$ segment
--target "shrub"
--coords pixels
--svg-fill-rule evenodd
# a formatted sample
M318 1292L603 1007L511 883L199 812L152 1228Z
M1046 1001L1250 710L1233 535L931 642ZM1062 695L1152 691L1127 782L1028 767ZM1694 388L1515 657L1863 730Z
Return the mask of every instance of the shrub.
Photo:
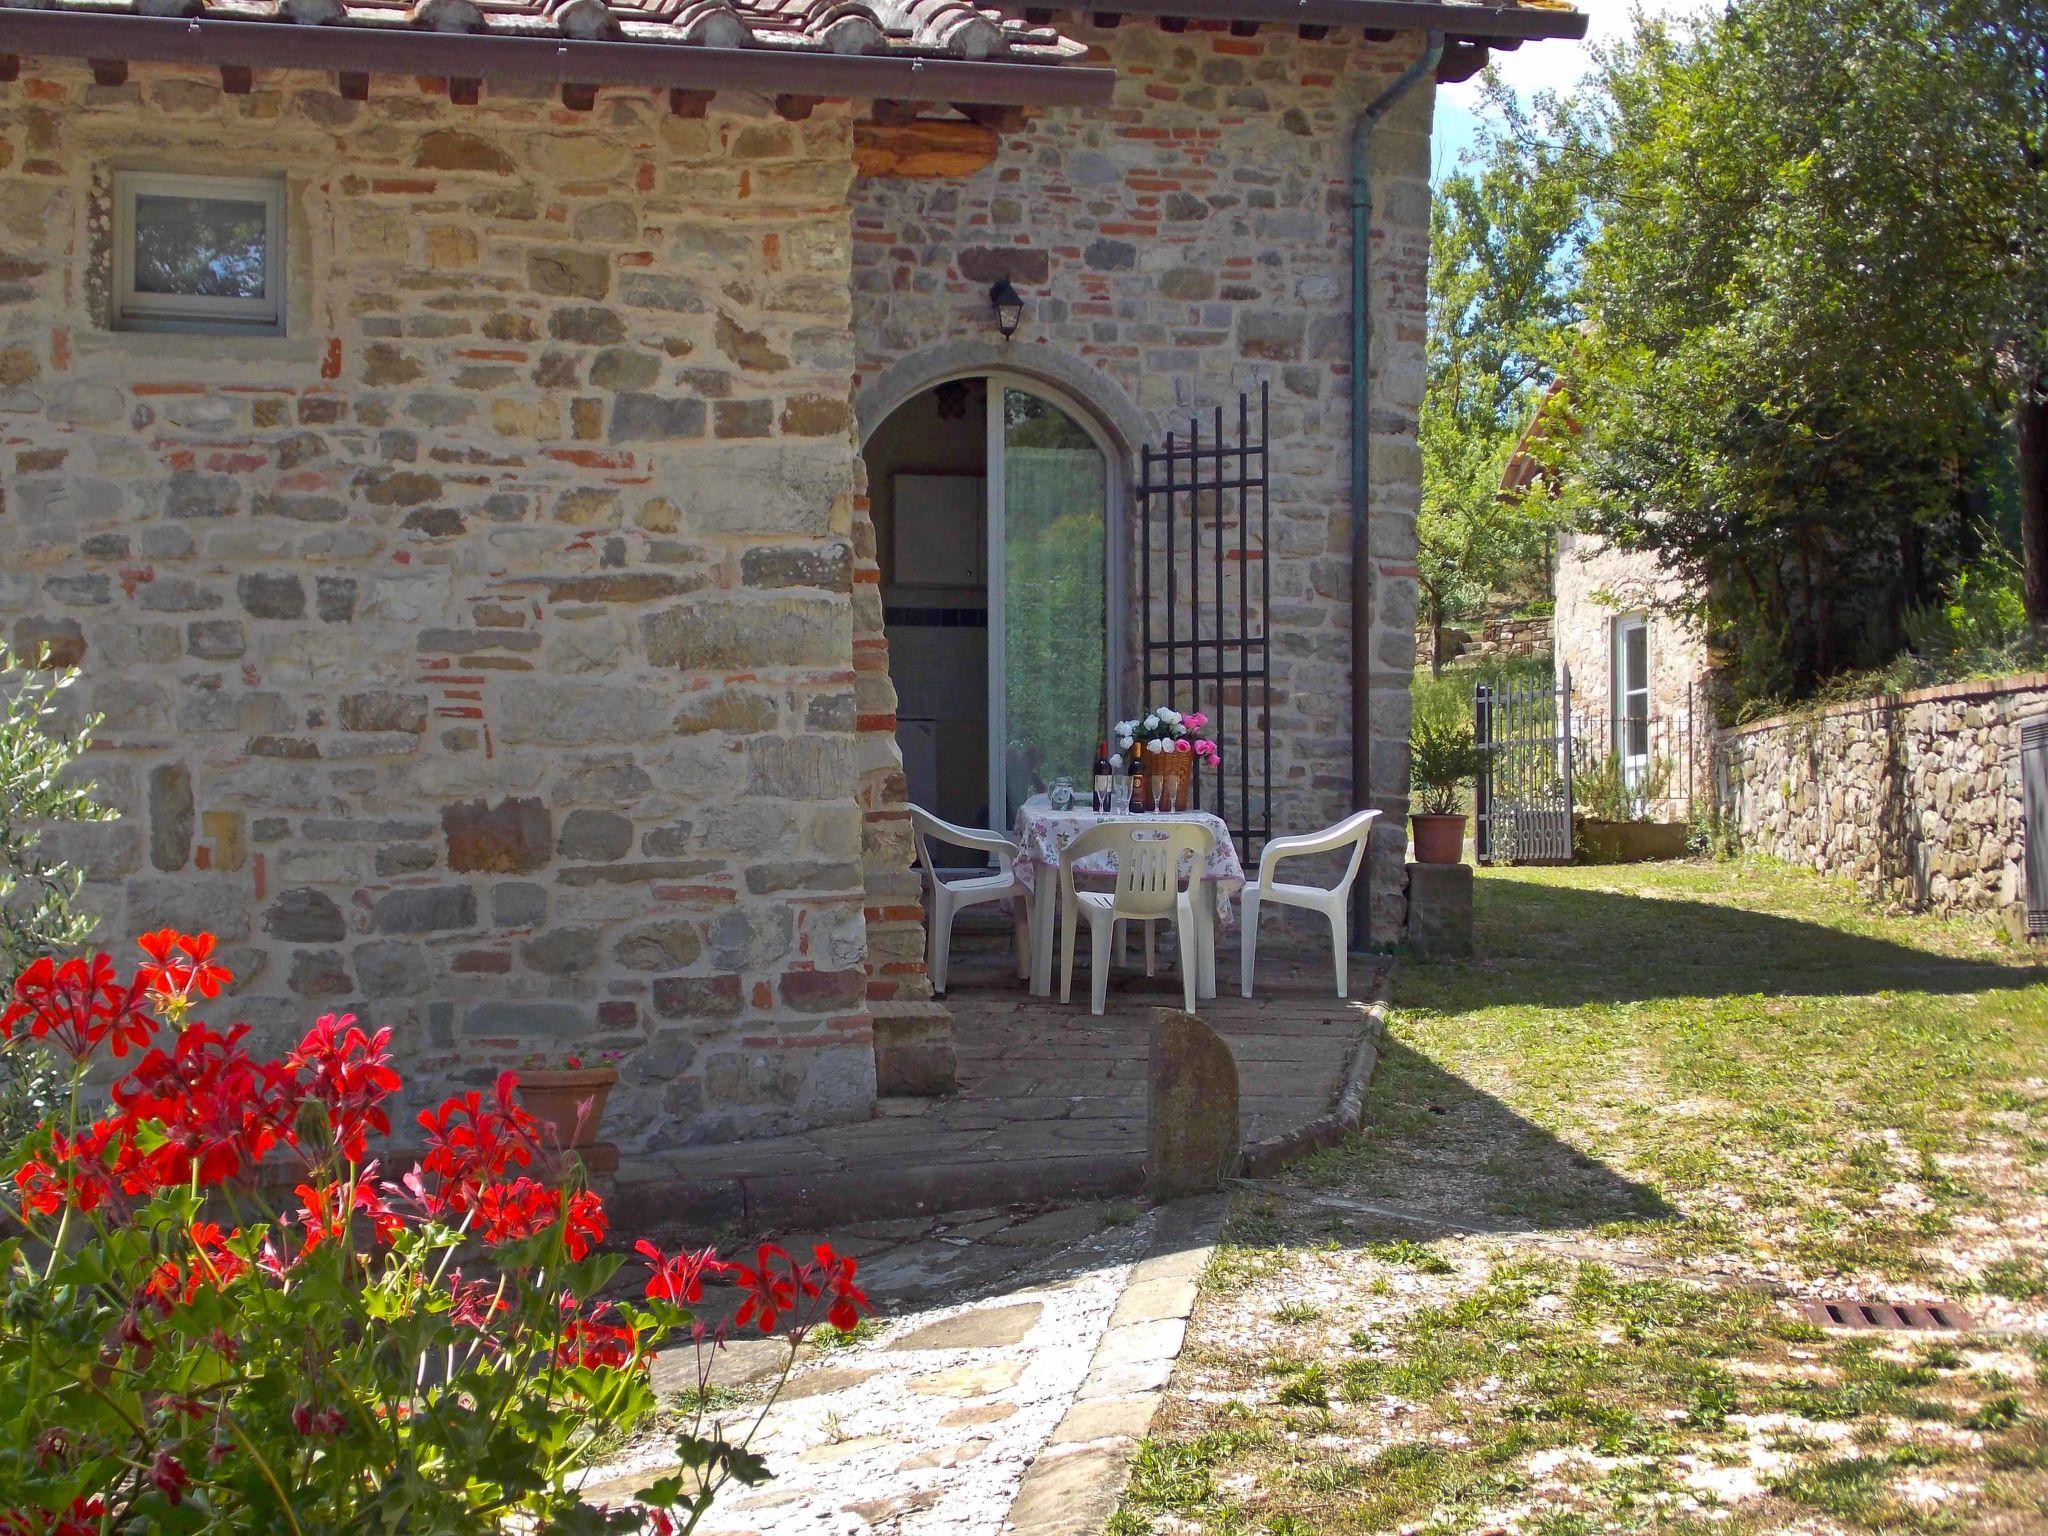
M1440 716L1427 716L1416 719L1411 729L1411 782L1420 814L1454 815L1460 813L1459 790L1476 775L1478 761L1472 730L1467 722Z
M94 786L73 781L66 771L87 752L97 717L68 729L59 729L58 695L77 681L76 669L23 668L15 654L0 644L0 977L17 975L38 957L74 951L88 939L95 919L75 908L81 878L77 870L45 857L40 845L43 832L50 823L106 821L119 814L93 800ZM59 1084L41 1054L0 1048L0 1148L11 1144L41 1116Z
M573 1484L580 1463L642 1422L656 1405L645 1369L663 1338L686 1327L703 1364L721 1341L687 1312L713 1280L740 1290L735 1327L783 1333L792 1353L814 1326L852 1329L866 1305L851 1261L820 1245L808 1263L764 1246L751 1265L639 1243L650 1270L637 1303L599 1299L624 1260L599 1249L608 1232L604 1208L518 1102L513 1073L420 1114L425 1153L401 1178L384 1180L374 1155L400 1082L387 1057L388 1029L366 1034L351 1017L323 1016L283 1060L257 1060L245 1046L246 1026L215 1030L195 1013L229 982L210 939L160 932L141 941L149 962L124 979L106 956L32 964L17 980L0 1035L52 1053L66 1073L66 1103L12 1152L0 1218L0 1533L256 1533L291 1536L378 1529L459 1536L489 1532L593 1533L694 1528L721 1487L767 1476L759 1456L699 1416L677 1440L678 1470L639 1494L646 1510L585 1507ZM90 1115L83 1084L101 1056L125 1065L102 1112ZM282 1173L295 1194L273 1214L260 1194Z

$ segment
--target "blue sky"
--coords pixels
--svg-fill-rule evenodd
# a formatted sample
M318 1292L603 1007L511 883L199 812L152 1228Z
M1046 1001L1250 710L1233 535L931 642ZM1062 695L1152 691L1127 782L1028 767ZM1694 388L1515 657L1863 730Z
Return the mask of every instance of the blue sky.
M1567 89L1578 82L1590 63L1590 46L1624 33L1630 13L1637 8L1653 14L1677 14L1695 9L1703 0L1577 0L1591 20L1586 42L1546 41L1526 43L1521 49L1492 56L1509 82L1525 98L1544 88ZM1478 80L1441 88L1437 96L1434 148L1434 175L1441 176L1473 142L1481 96Z

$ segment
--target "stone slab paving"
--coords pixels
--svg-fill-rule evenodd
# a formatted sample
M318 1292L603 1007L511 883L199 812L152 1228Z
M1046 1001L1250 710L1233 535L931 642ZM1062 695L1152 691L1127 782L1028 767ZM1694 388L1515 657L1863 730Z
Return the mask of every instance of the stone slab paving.
M834 1235L841 1248L858 1253L883 1326L858 1344L805 1355L753 1441L777 1476L760 1490L733 1490L699 1529L731 1536L863 1536L872 1531L904 1536L1075 1536L1098 1529L1118 1498L1131 1450L1147 1430L1184 1338L1198 1278L1224 1213L1218 1197L1147 1210L1129 1204L1093 1203L1048 1211L984 1210L936 1220L862 1223ZM714 1381L756 1399L781 1362L777 1346L748 1340L721 1355ZM585 1497L617 1503L663 1468L661 1446L651 1443L591 1475ZM691 1353L666 1354L655 1371L658 1390L677 1391L696 1379ZM775 1233L792 1248L810 1234ZM745 1423L754 1416L742 1405L730 1412Z
M751 1226L773 1219L823 1223L929 1213L999 1203L1057 1201L1138 1193L1143 1184L1146 1060L1152 1007L1178 1004L1178 987L1167 970L1150 982L1139 972L1116 975L1105 1015L1031 996L1009 969L1005 938L970 934L953 958L953 1009L960 1091L943 1099L888 1101L876 1119L797 1135L627 1159L613 1204L622 1228L676 1223ZM1222 965L1220 998L1204 1003L1201 1015L1229 1043L1241 1074L1241 1133L1247 1147L1276 1144L1327 1118L1352 1081L1373 1028L1377 976L1354 962L1352 998L1336 999L1327 956L1276 949L1260 956L1258 998L1238 997L1234 964Z

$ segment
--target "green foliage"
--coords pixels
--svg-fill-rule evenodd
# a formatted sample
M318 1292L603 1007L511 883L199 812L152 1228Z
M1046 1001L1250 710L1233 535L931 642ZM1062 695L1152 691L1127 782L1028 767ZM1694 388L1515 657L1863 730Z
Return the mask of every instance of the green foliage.
M43 831L52 823L109 821L119 814L94 800L95 786L66 771L88 751L97 716L71 727L60 722L59 695L77 682L77 670L33 670L0 645L0 781L0 973L14 975L39 956L74 950L90 935L94 919L73 909L81 878L78 871L44 856L39 847Z
M1667 799L1677 766L1667 757L1653 758L1632 773L1618 754L1576 751L1572 774L1572 798L1574 811L1596 820L1623 822L1652 820L1651 809Z
M1425 622L1438 633L1450 618L1473 614L1500 590L1542 585L1548 519L1539 502L1501 495L1502 474L1543 391L1555 376L1555 362L1577 316L1570 278L1584 233L1577 192L1564 171L1574 150L1572 123L1560 117L1555 124L1566 143L1529 147L1499 136L1486 138L1473 158L1442 181L1432 210L1428 369L1419 429L1424 485L1416 530Z
M1623 546L1647 549L1709 599L1714 636L1732 657L1737 696L1801 696L1831 672L1880 660L1901 644L1900 619L1976 555L2002 468L2001 423L2013 390L2013 356L2040 341L2043 207L2040 92L2016 81L2048 30L2041 0L1755 0L1678 25L1650 20L1603 58L1595 86L1574 105L1589 226L1583 297L1590 324L1569 369L1576 435L1551 438L1572 512L1590 529Z
M1417 810L1422 814L1458 814L1460 789L1474 778L1479 764L1471 726L1459 720L1419 717L1412 723L1410 740L1411 780Z
M76 683L76 669L53 670L30 665L0 645L0 975L14 976L36 958L75 950L87 940L96 919L75 907L81 872L46 856L41 847L42 833L53 824L108 821L119 814L94 800L95 786L67 771L87 752L98 717L66 725L60 712L60 695ZM43 1053L9 1043L0 1047L0 1144L9 1144L36 1121L58 1083Z

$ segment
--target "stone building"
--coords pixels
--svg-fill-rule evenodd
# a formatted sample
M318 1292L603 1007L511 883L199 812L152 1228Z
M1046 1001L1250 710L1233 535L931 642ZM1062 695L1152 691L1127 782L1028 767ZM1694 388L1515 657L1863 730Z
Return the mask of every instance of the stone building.
M1694 802L1707 796L1715 723L1710 697L1711 661L1689 586L1661 569L1653 552L1616 549L1591 534L1560 532L1553 568L1552 642L1555 665L1570 670L1576 734L1591 750L1618 759L1624 772L1653 789L1654 814L1682 820Z
M957 0L145 0L131 5L0 6L0 622L8 639L84 669L75 707L104 715L92 766L122 820L65 834L112 935L172 923L216 931L242 979L236 1009L273 1041L320 1010L350 1008L394 1028L411 1090L428 1095L534 1053L621 1052L611 1125L635 1148L747 1136L868 1115L884 1087L943 1088L950 1026L925 985L898 728L920 774L992 820L1137 690L1133 475L1143 446L1262 385L1269 401L1272 823L1319 826L1362 800L1389 810L1370 867L1374 925L1399 927L1433 77L1471 73L1492 44L1581 35L1584 18L1550 2L1145 0L1108 12L975 9ZM1360 109L1423 63L1372 139L1368 532L1362 567L1352 546L1351 164ZM1005 596L1003 571L1035 518L1063 561ZM994 721L1066 707L1072 739L1019 746ZM1013 336L999 332L989 294L1006 283L1023 302ZM1369 767L1354 773L1353 697L1362 702ZM1010 695L1035 667L1054 697ZM1354 576L1371 626L1352 645Z

